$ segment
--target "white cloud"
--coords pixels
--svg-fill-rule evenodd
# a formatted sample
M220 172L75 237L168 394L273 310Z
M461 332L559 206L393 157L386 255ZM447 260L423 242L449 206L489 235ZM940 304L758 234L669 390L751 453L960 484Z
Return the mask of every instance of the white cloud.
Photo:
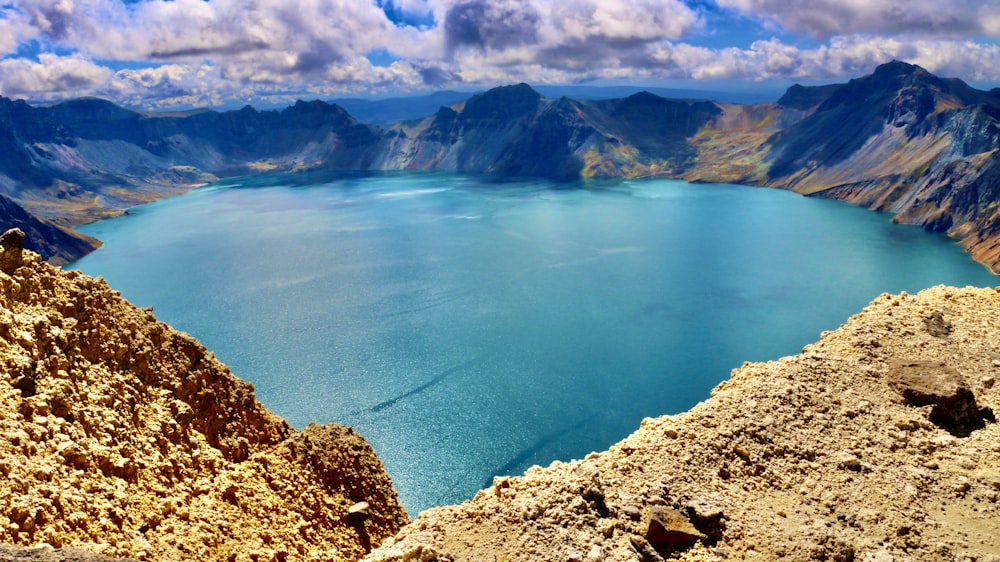
M680 0L328 0L144 0L127 4L119 0L14 0L0 8L0 52L12 53L25 41L38 39L44 54L36 61L9 58L0 62L3 93L38 99L97 94L134 105L160 106L178 102L195 105L212 105L228 99L276 98L294 93L325 96L333 93L450 87L463 83L487 86L510 82L561 83L600 79L643 81L672 78L765 80L775 78L841 80L869 72L877 65L895 58L917 63L934 72L974 80L1000 80L1000 48L996 43L966 40L970 33L1000 35L1000 1L927 0L716 0L721 4L795 32L824 38L819 47L807 48L774 39L755 42L748 47L714 49L686 42L703 31L707 21ZM394 24L386 14L433 20L437 25ZM373 65L365 56L374 51L389 52L391 64ZM94 61L129 61L128 69L115 71ZM74 54L65 57L48 54L57 48Z
M698 15L681 2L652 0L615 0L609 1L587 0L572 0L546 3L549 25L556 33L550 39L553 43L580 42L598 38L610 41L639 42L682 38L698 26Z
M49 40L58 45L83 51L95 58L113 60L146 60L164 62L198 62L208 59L222 67L231 62L259 61L273 72L307 74L324 71L328 65L390 45L399 31L373 3L360 0L300 0L293 2L278 0L174 0L169 2L150 0L128 5L116 0L18 0L17 5Z
M234 93L219 87L222 83L215 68L208 65L187 65L169 64L157 67L137 69L124 69L115 73L101 90L100 95L134 106L159 107L181 105L204 106L218 105L222 103L224 94Z
M853 36L849 37L834 37L830 42L815 49L803 49L774 40L754 42L748 49L731 48L715 50L665 42L655 47L649 56L663 67L670 69L672 78L765 80L778 78L842 80L870 73L877 65L896 59L919 65L939 75L977 81L1000 81L1000 46L967 41L935 40L904 41L893 38Z
M9 7L0 7L0 56L6 55L15 52L21 43L30 39L37 35L37 31L24 16L22 13Z
M927 38L958 38L978 35L1000 37L1000 4L994 0L716 0L719 5L735 9L745 14L775 23L789 32L805 34L821 39L827 39L834 36L855 34L904 35Z
M44 53L39 56L38 62L26 59L16 58L0 60L0 93L7 96L23 96L35 99L48 99L59 98L67 95L80 96L92 94L110 79L112 71L95 63L89 59L80 55L60 56L53 54Z
M579 52L581 58L591 58L601 51L613 52L666 39L678 39L699 28L700 22L697 14L679 0L461 0L448 4L439 5L434 9L445 33L447 46L452 53L462 48L476 50L481 54L529 47L544 52L569 54L573 51Z

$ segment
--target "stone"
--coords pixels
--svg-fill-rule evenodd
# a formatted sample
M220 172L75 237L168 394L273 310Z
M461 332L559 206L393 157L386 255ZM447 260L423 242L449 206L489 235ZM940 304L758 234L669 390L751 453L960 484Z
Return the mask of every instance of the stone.
M604 562L606 556L604 550L600 546L594 545L590 550L588 554L584 560L584 562Z
M347 521L349 525L356 526L361 524L369 518L370 512L370 507L369 503L365 501L354 503L348 510L347 515Z
M15 249L22 249L26 238L25 232L18 228L14 228L8 230L1 235L0 236L0 246L4 249L12 248Z
M659 554L647 540L642 537L635 535L631 535L629 538L631 544L640 558L641 562L663 562L664 558Z
M647 509L645 516L647 522L645 536L646 540L656 549L663 552L675 552L686 549L698 541L706 539L706 535L702 533L678 510L662 506L654 506Z
M693 497L686 505L687 512L694 526L705 535L708 542L713 543L718 542L722 538L724 526L723 521L723 500L716 494L700 494Z
M858 457L848 452L841 452L836 455L837 464L839 468L855 471L862 471L862 465Z
M985 426L984 413L978 407L974 396L959 373L942 361L911 361L897 364L891 367L888 376L889 385L903 396L907 403L914 406L933 406L928 418L931 422L957 436L963 437Z
M0 237L0 271L10 274L23 264L22 253L23 245L26 239L25 233L20 228L14 228L6 231Z
M348 510L348 514L355 514L368 515L369 513L370 506L368 502L362 501L363 502L358 502L351 506Z
M949 336L953 329L951 324L946 320L940 311L936 311L923 319L926 331L933 336L943 338Z
M687 505L689 513L694 519L707 520L714 520L723 517L723 509L721 499L712 495L705 494L696 496L689 501Z
M630 519L635 520L639 520L642 514L641 510L635 506L626 506L621 509L623 515Z

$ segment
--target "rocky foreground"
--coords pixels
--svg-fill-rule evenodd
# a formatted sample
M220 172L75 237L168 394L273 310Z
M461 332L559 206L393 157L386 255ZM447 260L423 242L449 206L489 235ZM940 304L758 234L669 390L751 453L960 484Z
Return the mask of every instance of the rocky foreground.
M150 311L131 306L101 280L48 266L36 254L20 250L24 238L13 231L0 238L0 499L0 543L23 546L45 543L55 548L72 547L107 556L145 560L223 561L356 560L408 522L388 476L368 444L348 427L312 425L299 433L256 402L251 385L236 378L195 340L157 321ZM61 551L0 549L0 560L87 559L71 548Z
M712 397L684 414L645 420L639 430L607 451L576 461L532 468L524 476L495 478L493 486L463 504L428 510L365 560L372 562L416 560L577 562L682 560L693 561L754 560L903 562L908 561L1000 561L1000 429L993 414L1000 406L1000 291L989 289L934 287L914 295L882 295L836 331L827 333L799 355L761 364L746 364L713 391Z
M99 561L114 559L209 561L357 560L378 561L623 561L822 560L842 562L1000 561L1000 431L995 414L1000 405L1000 290L936 287L914 295L884 295L798 356L740 367L703 402L684 414L645 420L639 430L607 451L502 478L464 504L427 510L409 525L381 464L361 437L340 426L311 426L298 433L257 403L250 385L237 379L196 341L155 320L151 312L131 306L101 280L50 267L35 254L21 251L22 235L11 231L0 238L0 433L0 560Z

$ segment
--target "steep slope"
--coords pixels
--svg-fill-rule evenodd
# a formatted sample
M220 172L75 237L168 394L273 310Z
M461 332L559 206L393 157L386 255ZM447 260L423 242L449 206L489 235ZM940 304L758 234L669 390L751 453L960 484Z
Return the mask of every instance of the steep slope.
M26 248L39 254L50 263L61 265L77 259L99 247L100 243L96 240L38 218L32 215L8 197L0 195L0 232L15 228L21 229L27 235Z
M17 246L18 236L6 235L0 239L0 471L6 484L0 487L0 542L24 546L43 542L56 547L77 547L111 556L153 560L229 561L236 560L356 560L408 521L381 463L366 442L348 427L312 425L297 432L255 400L252 386L236 378L195 340L155 320L151 311L131 306L101 280L53 268Z
M669 100L644 92L620 100L580 101L563 98L548 100L524 83L495 89L472 97L465 104L447 108L424 120L395 125L388 136L390 140L381 168L390 169L430 168L510 176L529 176L575 179L582 177L631 177L677 173L695 156L695 150L686 142L722 110L715 103Z
M222 113L204 111L185 114L143 114L97 99L74 100L48 107L36 107L0 98L0 190L41 218L59 218L77 224L115 215L130 207L184 191L221 176L307 168L369 169L380 150L381 138L377 131L352 119L342 108L321 102L300 102L284 110L260 112L252 108Z
M695 561L751 560L920 561L1000 559L1000 428L992 412L1000 408L1000 291L989 289L935 287L915 295L882 295L834 332L828 332L799 355L765 363L743 365L706 400L684 414L644 420L637 431L605 452L589 454L585 459L531 468L521 477L501 477L465 504L430 509L367 558L368 562L505 560L614 562L673 559Z
M872 75L853 80L829 92L819 90L826 96L814 112L773 139L769 158L772 162L769 172L769 179L788 178L788 186L803 193L813 192L850 181L856 178L918 169L945 149L942 129L953 113L966 109L982 100L983 94L958 81L942 80L916 66L894 61L878 67ZM924 155L911 150L899 155L900 148L914 143L927 144ZM863 155L873 159L870 163L857 161Z
M723 112L688 140L698 153L678 175L690 181L729 182L789 189L805 195L833 198L892 214L896 222L910 223L955 237L979 261L1000 272L1000 217L997 205L1000 194L997 169L1000 144L1000 100L995 92L977 91L959 80L938 78L917 66L896 61L879 66L873 74L843 84L818 87L793 86L777 103L752 106L721 105Z
M709 122L723 112L714 102L696 101L668 100L647 92L641 92L623 99L591 102L582 109L603 133L606 142L594 147L589 155L587 175L609 176L674 175L685 169L697 153L688 141ZM623 162L619 157L624 153L630 155L630 159Z
M997 150L1000 146L1000 106L991 94L973 89L959 80L937 78L918 66L895 61L881 66L871 75L830 90L798 92L796 101L819 94L820 103L798 123L774 135L769 141L767 177L761 183L807 194L840 199L877 210L893 213L897 222L918 224L931 231L945 232L959 239L977 259L997 269L1000 264L1000 218L996 209L1000 191Z
M579 145L586 142L592 131L576 117L574 108L564 103L547 101L525 83L495 89L471 97L463 104L441 109L433 116L417 122L402 123L393 127L389 135L390 141L381 167L388 169L430 168L508 176L533 176L563 178L577 178L583 163L574 154Z

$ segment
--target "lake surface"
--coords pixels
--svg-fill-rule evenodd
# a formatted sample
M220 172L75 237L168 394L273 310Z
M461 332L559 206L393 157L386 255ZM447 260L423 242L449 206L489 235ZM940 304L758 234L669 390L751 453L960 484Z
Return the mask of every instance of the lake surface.
M136 209L133 214L80 228L106 245L73 266L104 278L137 306L154 306L157 317L196 336L239 376L254 383L260 400L299 428L311 421L350 424L370 441L385 464L409 513L469 498L497 474L519 474L532 465L576 458L604 449L636 429L643 417L686 411L742 363L793 354L845 320L882 292L915 291L936 284L994 286L999 280L947 239L840 202L806 198L777 190L659 180L558 185L541 182L491 182L477 177L423 173L367 177L273 176L225 182Z

